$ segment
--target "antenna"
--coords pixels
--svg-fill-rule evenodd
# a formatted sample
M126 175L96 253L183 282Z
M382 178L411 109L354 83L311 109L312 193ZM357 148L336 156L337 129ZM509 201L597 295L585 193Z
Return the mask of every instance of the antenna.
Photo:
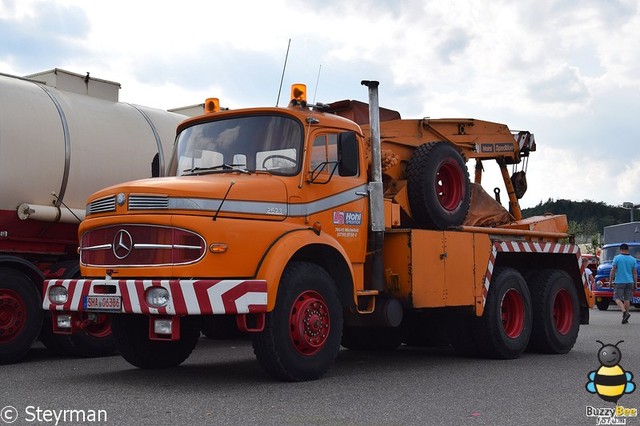
M319 84L319 80L322 66L320 63L317 76L316 85L314 91L313 99L312 103L315 104L316 102L316 95Z
M219 206L215 214L212 219L214 221L216 221L219 213L220 213L222 207L227 198L228 195L232 187L235 183L235 181L231 179L230 184L222 200L221 201Z
M277 100L276 104L276 108L278 106L280 98L283 81L286 69L289 51L291 42L291 38L289 38L288 43L287 51L286 52L284 64L279 87Z

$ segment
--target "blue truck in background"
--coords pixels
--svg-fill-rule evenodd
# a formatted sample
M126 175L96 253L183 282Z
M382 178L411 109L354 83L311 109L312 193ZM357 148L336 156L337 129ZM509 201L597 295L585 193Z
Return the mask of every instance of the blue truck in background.
M596 305L599 310L607 310L610 303L613 303L613 288L609 280L610 273L614 256L619 253L619 247L621 243L627 243L629 247L629 254L635 257L638 262L638 269L640 272L640 222L636 221L617 225L608 226L604 228L604 244L600 256L600 262L595 277L595 288L592 290L595 297ZM631 302L634 307L640 308L640 288L637 282Z

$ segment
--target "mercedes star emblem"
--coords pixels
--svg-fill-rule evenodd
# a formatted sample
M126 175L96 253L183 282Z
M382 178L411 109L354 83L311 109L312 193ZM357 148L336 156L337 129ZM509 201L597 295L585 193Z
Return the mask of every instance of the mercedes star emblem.
M131 252L133 248L133 243L131 234L127 231L121 228L116 234L113 241L112 249L115 257L119 259L123 259L127 257Z

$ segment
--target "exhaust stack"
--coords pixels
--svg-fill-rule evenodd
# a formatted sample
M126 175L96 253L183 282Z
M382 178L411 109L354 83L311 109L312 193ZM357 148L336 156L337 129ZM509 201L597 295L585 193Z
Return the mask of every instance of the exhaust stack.
M369 117L371 136L371 180L368 185L370 212L370 229L373 239L373 250L371 288L373 290L384 291L385 285L383 259L382 254L385 228L382 174L380 128L379 112L378 89L379 81L372 81L364 80L360 83L368 87L369 99Z

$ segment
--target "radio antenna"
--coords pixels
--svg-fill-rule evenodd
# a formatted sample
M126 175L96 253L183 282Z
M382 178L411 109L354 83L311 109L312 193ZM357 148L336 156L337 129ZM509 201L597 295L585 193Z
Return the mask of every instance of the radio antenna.
M316 102L316 95L319 84L319 81L322 65L321 66L320 64L317 76L317 78L314 92L313 101L312 103L315 104Z
M277 100L276 105L276 107L278 107L280 98L283 81L286 69L289 51L291 42L291 38L289 38L288 42L288 46L286 52L284 64L279 87Z

